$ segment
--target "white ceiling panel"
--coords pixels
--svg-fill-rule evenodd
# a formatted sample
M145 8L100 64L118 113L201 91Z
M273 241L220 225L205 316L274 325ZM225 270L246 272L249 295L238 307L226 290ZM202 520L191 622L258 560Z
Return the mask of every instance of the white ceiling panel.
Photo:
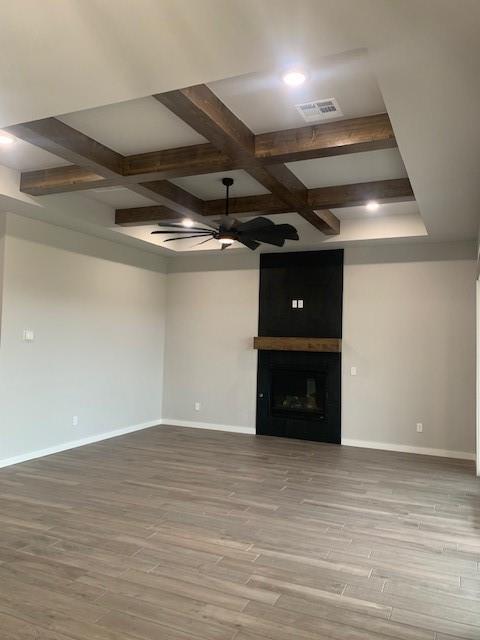
M7 145L0 145L0 164L19 171L28 171L45 169L70 164L66 161L48 152L17 138L13 144Z
M203 244L199 245L206 238L187 238L179 240L164 242L169 238L176 237L174 232L170 235L152 235L152 231L160 229L158 225L147 225L139 227L116 227L122 233L150 243L155 245L172 251L178 253L193 251L220 251L221 247L220 243L214 239ZM235 243L228 250L243 248L243 244Z
M103 188L86 191L85 195L95 200L111 206L115 208L123 208L147 206L156 204L156 202L148 199L132 191L122 187L112 187L108 188Z
M369 66L367 54L361 50L325 59L315 64L306 64L303 68L307 74L307 80L302 86L294 88L284 85L280 73L255 73L210 83L210 87L227 106L255 133L299 127L307 124L296 109L294 105L320 99L333 98L337 100L345 119L385 112L386 108L375 78Z
M125 155L134 154L203 143L207 141L151 96L139 99L105 106L73 113L60 116L60 120L114 150Z
M235 170L181 178L170 180L175 184L202 199L208 200L213 199L220 199L225 197L225 188L222 182L222 177L230 177L234 179L234 183L230 190L230 197L237 197L268 194L269 192L258 182L243 170Z
M398 149L386 149L345 155L306 160L292 163L287 165L304 184L308 188L313 188L334 185L339 185L407 177L407 173Z

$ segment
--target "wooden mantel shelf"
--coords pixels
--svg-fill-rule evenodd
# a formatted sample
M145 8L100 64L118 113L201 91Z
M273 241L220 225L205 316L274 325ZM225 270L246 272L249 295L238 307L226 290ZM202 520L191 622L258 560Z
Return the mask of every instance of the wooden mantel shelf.
M311 352L341 352L341 339L335 338L319 338L297 337L270 337L258 336L253 338L253 349L262 350L298 351Z

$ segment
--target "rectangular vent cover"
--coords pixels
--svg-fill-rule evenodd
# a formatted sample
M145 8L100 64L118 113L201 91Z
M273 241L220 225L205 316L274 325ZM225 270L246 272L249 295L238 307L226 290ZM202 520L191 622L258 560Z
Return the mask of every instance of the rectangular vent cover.
M330 98L328 99L323 99L295 105L297 110L306 122L311 122L316 121L327 120L344 116L335 98Z

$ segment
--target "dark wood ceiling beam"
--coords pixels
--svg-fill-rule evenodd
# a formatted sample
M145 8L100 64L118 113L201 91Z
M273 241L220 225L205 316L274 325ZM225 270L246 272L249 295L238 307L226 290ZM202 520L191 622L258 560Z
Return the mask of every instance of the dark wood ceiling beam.
M210 143L194 145L152 152L126 156L124 162L124 177L140 181L164 179L194 175L198 175L229 170L237 168L242 168L242 164L233 162L230 157L219 151Z
M299 211L301 217L327 235L338 235L340 232L340 221L330 209L313 210L308 208Z
M310 206L316 209L333 209L353 206L364 205L370 200L374 200L380 203L413 200L414 198L412 187L408 178L396 179L326 187L307 190L307 200ZM277 214L291 212L292 208L287 207L282 201L269 194L249 197L231 198L229 207L232 215L249 215L253 212L261 212L267 214ZM206 216L215 216L222 213L223 200L211 200L204 203L204 211Z
M329 123L325 123L280 131L261 134L255 136L255 152L256 158L266 163L273 162L293 162L301 160L340 155L373 150L396 147L397 145L389 116L385 113L376 115Z
M318 216L308 205L306 188L296 176L284 164L262 165L256 157L255 136L245 124L204 84L155 95L157 100L204 137L220 151L227 154L231 159L246 164L245 170L274 195L314 226L325 234L334 235L339 233L340 223L332 213L328 218Z
M239 197L229 199L229 210L231 214L235 216L240 215L269 214L279 214L288 213L293 211L292 207L287 205L272 194L267 194L263 195ZM224 214L224 201L220 199L205 201L204 206L204 215L209 216L219 216Z
M128 186L130 189L152 200L155 200L185 216L190 216L194 214L198 216L204 216L204 201L198 198L189 192L168 181L153 181Z
M191 127L206 138L215 148L228 155L231 159L246 162L254 162L255 146L255 136L241 120L227 108L211 90L205 85L201 84L152 96Z
M336 155L396 146L394 135L387 114L379 115L262 134L255 136L255 157L261 165L273 162L293 162L304 159ZM232 170L251 166L251 161L232 160L227 154L220 151L210 143L126 156L123 160L123 182L134 183ZM21 190L31 195L42 195L111 186L120 183L113 178L109 181L103 176L93 170L74 165L21 173Z
M303 184L287 166L280 164L267 167L257 167L248 171L251 175L274 195L279 201L290 207L290 211L296 211L300 216L326 235L338 235L340 231L340 222L333 213L327 210L323 210L319 213L311 208L308 202L308 192L306 188Z
M7 127L6 131L14 136L60 157L67 161L80 166L82 170L89 169L99 176L106 178L123 176L123 156L55 118L47 118L41 120L33 121Z
M396 179L327 187L312 189L308 191L308 201L311 206L317 208L340 208L363 205L372 200L382 203L389 202L414 200L414 194L408 177L402 179Z
M136 184L149 181L165 180L171 178L212 173L245 168L242 163L232 161L227 155L220 152L209 144L203 144L123 157L123 175L108 179L103 177L94 171L76 165L68 166L61 166L49 169L26 172L21 173L21 191L33 196L46 195L91 189L102 187Z
M388 180L346 185L325 187L311 190L307 190L307 199L311 206L315 207L317 216L325 216L329 224L333 225L334 221L328 218L331 208L341 208L366 204L370 200L375 200L381 203L390 202L409 201L414 199L413 193L409 179ZM291 213L293 209L271 194L234 198L230 200L230 211L232 215L240 217L262 213L268 215ZM135 225L150 224L158 219L154 216L163 216L164 210L160 207L139 207L141 208L117 210L117 214L122 213L116 218L117 224L127 224ZM204 201L203 206L204 216L215 217L223 215L224 211L224 203L223 199ZM166 218L160 217L158 221ZM327 210L323 209L326 205Z
M80 167L76 165L70 166L66 166L27 172L22 172L20 180L20 191L29 195L38 196L73 192L119 185L119 180L115 178L105 178L89 169Z
M123 186L177 212L180 216L203 217L203 201L166 180L131 183L123 176L125 157L110 149L54 118L47 119L26 123L9 127L8 131L19 138L62 157L66 160L74 162L79 166L63 168L63 182L70 180L80 189L104 187L116 185ZM43 172L35 172L39 179L44 182L50 174ZM21 187L24 191L29 180L26 176L21 177ZM39 189L30 185L30 192L39 195ZM76 173L77 179L71 178Z

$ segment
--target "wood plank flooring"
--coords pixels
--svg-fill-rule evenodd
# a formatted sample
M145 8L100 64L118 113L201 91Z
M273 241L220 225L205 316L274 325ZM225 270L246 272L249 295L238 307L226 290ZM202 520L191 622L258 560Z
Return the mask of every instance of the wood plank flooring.
M480 485L469 462L202 430L158 427L0 470L0 639L10 640L324 640L416 640L480 639Z

